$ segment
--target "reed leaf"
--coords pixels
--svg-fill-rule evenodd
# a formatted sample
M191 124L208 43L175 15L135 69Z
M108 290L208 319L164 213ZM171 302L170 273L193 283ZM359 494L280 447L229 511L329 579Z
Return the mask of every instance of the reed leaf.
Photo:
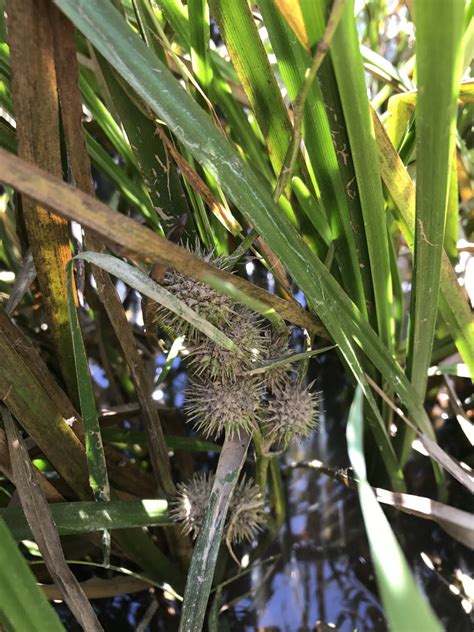
M350 148L356 176L356 187L359 194L369 258L375 305L377 329L382 341L389 350L393 347L393 319L391 313L392 293L387 230L379 163L368 99L362 61L354 17L354 7L353 0L349 0L346 4L339 26L334 36L331 54L350 144Z
M365 460L363 448L363 400L361 391L358 387L350 411L347 429L347 439L349 456L357 478L360 503L375 569L377 581L381 594L389 627L393 630L400 631L413 629L420 630L439 631L443 629L424 597L420 593L402 551L367 479Z
M41 632L47 629L53 632L64 632L65 629L36 582L34 577L2 517L0 515L0 584L2 588L2 598L0 610L0 622L9 630L27 630L33 632Z
M428 2L424 0L417 0L415 4L415 18L417 30L417 68L418 94L416 114L417 160L416 216L415 223L414 266L407 367L407 372L420 399L424 399L437 315L450 172L455 140L456 104L462 57L462 36L465 4L463 0ZM409 438L404 446L406 452Z
M240 437L234 435L233 438L226 437L218 464L206 514L203 521L195 547L187 579L179 632L197 632L202 630L219 550L231 497L239 476L247 451L251 437L242 432Z
M94 532L106 529L110 530L114 529L133 528L149 526L166 526L172 523L167 514L167 502L163 500L145 499L138 501L76 502L55 503L48 505L60 536ZM15 507L0 509L0 516L5 522L16 540L32 539L31 531L21 508Z
M89 483L96 501L110 501L110 489L105 456L95 402L91 376L75 304L73 290L73 269L70 261L68 268L67 288L68 294L68 309L70 322L79 397L84 430L85 446L89 476ZM105 529L103 535L104 559L108 560L110 553L110 533Z
M278 177L283 166L291 133L290 121L276 80L273 74L249 6L246 0L210 0L211 13L215 18L240 80L246 92L268 147L269 155L275 172Z

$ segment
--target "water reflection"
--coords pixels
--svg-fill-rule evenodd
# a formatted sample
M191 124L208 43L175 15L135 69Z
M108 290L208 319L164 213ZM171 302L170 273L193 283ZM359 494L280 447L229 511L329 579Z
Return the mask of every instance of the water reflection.
M341 631L385 629L383 612L372 588L373 577L366 561L367 547L356 495L341 484L312 470L287 468L284 481L287 507L287 518L278 538L270 550L270 554L282 554L270 574L265 579L266 569L260 565L251 572L250 579L253 601L246 599L234 606L235 622L240 629L279 632L304 632L314 630L336 629ZM297 462L315 459L336 467L347 466L344 436L344 424L349 391L341 374L336 393L324 377L325 371L315 365L318 375L317 383L323 390L321 398L321 414L319 431L309 440L288 450L283 459L283 468Z

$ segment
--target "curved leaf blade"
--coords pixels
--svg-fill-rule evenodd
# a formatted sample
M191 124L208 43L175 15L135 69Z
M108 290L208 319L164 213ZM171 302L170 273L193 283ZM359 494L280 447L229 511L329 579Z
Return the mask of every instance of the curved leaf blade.
M387 519L376 499L374 492L367 480L365 460L363 449L363 423L362 392L358 387L350 411L347 429L347 439L349 456L357 478L360 502L377 578L389 626L393 630L424 630L432 632L439 632L443 629L430 607L420 594L406 560Z

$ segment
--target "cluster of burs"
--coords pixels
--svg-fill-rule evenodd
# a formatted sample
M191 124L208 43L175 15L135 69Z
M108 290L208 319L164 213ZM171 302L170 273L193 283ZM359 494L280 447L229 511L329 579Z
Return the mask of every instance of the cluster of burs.
M268 454L284 449L293 441L307 436L316 426L317 414L317 399L308 386L302 386L294 371L288 370L288 365L270 368L265 371L255 371L256 367L274 358L285 356L289 351L289 334L287 330L278 332L254 311L204 284L175 271L167 271L163 283L165 288L229 338L239 351L226 349L211 340L183 319L156 302L150 310L148 328L163 330L171 336L185 336L185 344L188 351L189 384L185 394L185 408L188 418L206 437L233 436L242 432L259 434L260 444ZM252 539L265 522L264 502L259 489L252 480L243 478L233 493L227 524L227 541L235 543ZM213 475L198 473L188 483L179 485L177 498L171 512L175 520L181 523L185 532L197 537L207 506L213 483ZM219 269L226 268L226 258L220 257L210 262Z

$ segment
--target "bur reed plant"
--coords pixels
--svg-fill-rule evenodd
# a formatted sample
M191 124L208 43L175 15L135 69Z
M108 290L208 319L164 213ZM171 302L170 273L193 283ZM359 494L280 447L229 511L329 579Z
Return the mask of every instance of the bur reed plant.
M74 613L87 613L89 629L103 629L89 605L95 590L69 576L66 564L69 544L57 535L81 534L85 554L77 561L129 573L140 586L171 590L184 599L180 614L180 631L202 630L212 594L214 614L227 577L239 572L241 552L275 537L285 517L279 458L288 447L317 431L318 384L308 384L306 369L310 358L331 346L356 388L347 426L347 443L388 626L394 630L442 628L414 581L379 500L388 494L399 511L415 503L417 515L434 520L465 545L470 542L468 513L448 505L451 477L472 491L471 475L436 444L437 436L425 405L433 373L470 377L474 369L474 324L462 274L470 252L457 237L472 242L472 154L470 126L474 88L469 74L474 38L472 1L416 0L390 9L388 3L345 0L208 0L0 0L0 179L3 184L0 219L0 388L3 421L0 428L0 622L9 630L62 629L23 553L35 540L49 573ZM429 454L438 501L407 495L404 471L416 436ZM176 418L152 397L169 390L176 358L183 358L188 377L184 408L187 423L177 433ZM245 278L246 260L273 282L272 292ZM188 467L193 454L218 453L217 469ZM167 356L159 378L152 367L157 347ZM134 425L134 443L121 423L133 414L141 421ZM101 367L110 386L102 388L89 367ZM22 510L5 505L16 490ZM289 331L297 331L304 348L295 348Z

